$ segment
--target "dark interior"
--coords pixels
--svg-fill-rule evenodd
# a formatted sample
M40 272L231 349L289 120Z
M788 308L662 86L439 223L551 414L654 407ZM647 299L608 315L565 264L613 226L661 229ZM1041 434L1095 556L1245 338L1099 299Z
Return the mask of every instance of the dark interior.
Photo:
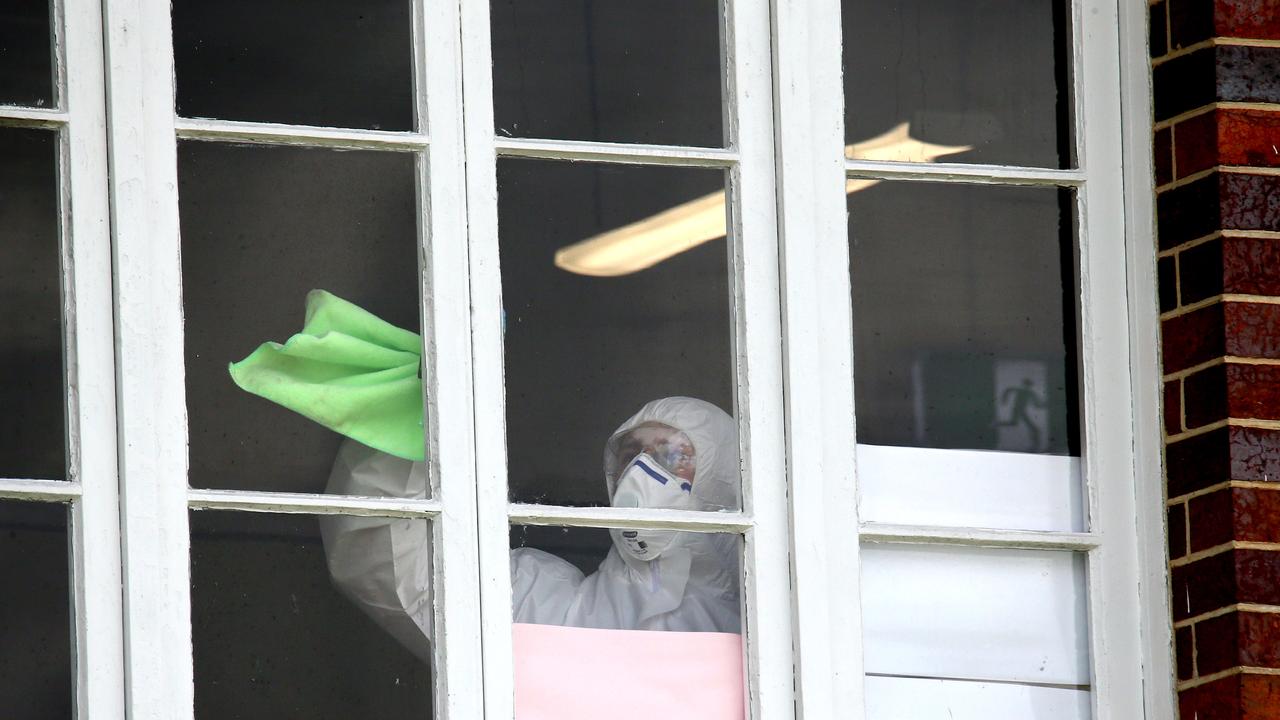
M48 0L7 0L0 4L0 105L17 105L47 108L54 106L54 98L51 4Z

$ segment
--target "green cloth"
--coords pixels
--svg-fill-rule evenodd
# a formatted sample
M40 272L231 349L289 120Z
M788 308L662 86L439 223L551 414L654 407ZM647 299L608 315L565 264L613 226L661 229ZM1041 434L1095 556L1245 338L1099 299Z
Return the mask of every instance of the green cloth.
M229 364L230 375L239 387L292 410L331 429L371 447L410 460L424 460L423 396L420 376L421 342L418 334L393 326L359 307L320 289L307 293L305 328L282 345L268 341L241 362Z

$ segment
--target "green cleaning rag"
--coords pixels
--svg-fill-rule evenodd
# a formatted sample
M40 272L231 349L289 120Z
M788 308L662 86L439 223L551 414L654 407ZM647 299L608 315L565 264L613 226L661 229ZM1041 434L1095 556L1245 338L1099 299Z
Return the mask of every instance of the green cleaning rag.
M230 374L239 387L290 409L333 430L369 446L406 459L420 461L424 459L422 383L420 378L421 342L419 335L388 323L353 304L322 290L312 290L307 297L304 329L284 343L266 342L244 360L229 365Z

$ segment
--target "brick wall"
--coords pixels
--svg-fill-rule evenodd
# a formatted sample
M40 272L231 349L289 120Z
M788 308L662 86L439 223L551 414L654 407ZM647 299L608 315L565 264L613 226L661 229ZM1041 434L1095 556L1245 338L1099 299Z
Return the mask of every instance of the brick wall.
M1169 542L1179 703L1182 720L1280 720L1280 0L1158 0L1150 4L1154 100L1160 296L1162 327Z

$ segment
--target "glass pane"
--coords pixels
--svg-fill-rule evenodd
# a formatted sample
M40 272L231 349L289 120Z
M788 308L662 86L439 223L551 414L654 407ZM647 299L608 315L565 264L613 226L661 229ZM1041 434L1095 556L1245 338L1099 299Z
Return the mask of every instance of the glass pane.
M1070 167L1075 161L1071 145L1070 56L1071 36L1067 0L984 0L960 4L949 0L842 0L846 134L850 157L923 162L934 160L1057 167Z
M0 421L0 477L66 479L63 345L61 310L59 228L59 201L56 134L50 131L0 128L0 249L0 307L6 308L0 326Z
M875 720L908 717L935 717L933 710L950 700L965 718L1032 717L1048 720L1088 720L1090 683L1084 556L1070 552L941 547L866 545L862 552L862 601L868 718Z
M65 505L28 502L0 501L0 579L0 627L0 707L6 720L47 720L73 717L70 592L67 534L67 509Z
M51 12L48 0L8 0L0 5L0 105L16 105L40 107L51 107L54 103L54 91Z
M728 253L725 244L724 175L722 171L509 160L498 165L500 243L505 321L506 384L509 478L513 501L572 505L607 505L615 501L618 476L633 456L619 458L623 445L615 433L642 425L663 425L684 435L642 440L637 447L674 474L693 472L692 487L680 507L716 509L738 507L737 435L732 421L733 387ZM621 463L601 467L605 454ZM695 398L653 403L672 396Z
M367 0L356 3L339 0L222 0L174 0L172 4L176 79L176 107L181 116L297 124L409 131L413 125L411 3L407 0Z
M192 624L195 677L195 717L204 719L241 718L432 718L432 674L430 637L430 526L427 520L328 516L323 517L208 511L191 513ZM390 537L416 543L413 558L404 562ZM409 605L416 593L426 597L421 606Z
M184 142L179 147L179 171L191 485L197 487L305 492L322 492L341 437L329 428L345 423L370 431L370 418L380 418L393 399L418 413L418 418L375 428L362 439L372 445L391 434L420 435L421 407L421 389L416 377L420 344L413 338L407 360L344 360L340 349L327 342L309 360L322 365L323 379L305 375L315 367L299 359L298 373L288 374L293 410L238 389L228 371L228 363L241 360L267 341L282 342L304 329L304 307L311 289L323 289L408 332L419 328L418 240L414 156L406 153L314 149ZM332 396L344 382L392 395ZM331 329L341 336L359 332L336 322ZM374 351L388 351L383 338L376 338ZM379 369L393 374L386 383L377 381ZM326 384L321 388L291 381L298 379Z
M1080 501L1073 195L1064 189L886 182L854 189L848 200L854 321L856 402L864 519L879 521L1047 529L1082 529Z
M517 526L511 530L516 714L520 717L612 717L623 707L632 710L626 716L697 718L745 718L741 631L741 537L733 534L683 532L655 529L634 530ZM638 543L647 543L649 553L636 554ZM654 668L647 680L643 668Z
M722 12L717 0L541 0L537 2L493 0L491 8L495 122L498 133L506 136L708 146L721 146L724 142L721 100L722 79L720 46Z

